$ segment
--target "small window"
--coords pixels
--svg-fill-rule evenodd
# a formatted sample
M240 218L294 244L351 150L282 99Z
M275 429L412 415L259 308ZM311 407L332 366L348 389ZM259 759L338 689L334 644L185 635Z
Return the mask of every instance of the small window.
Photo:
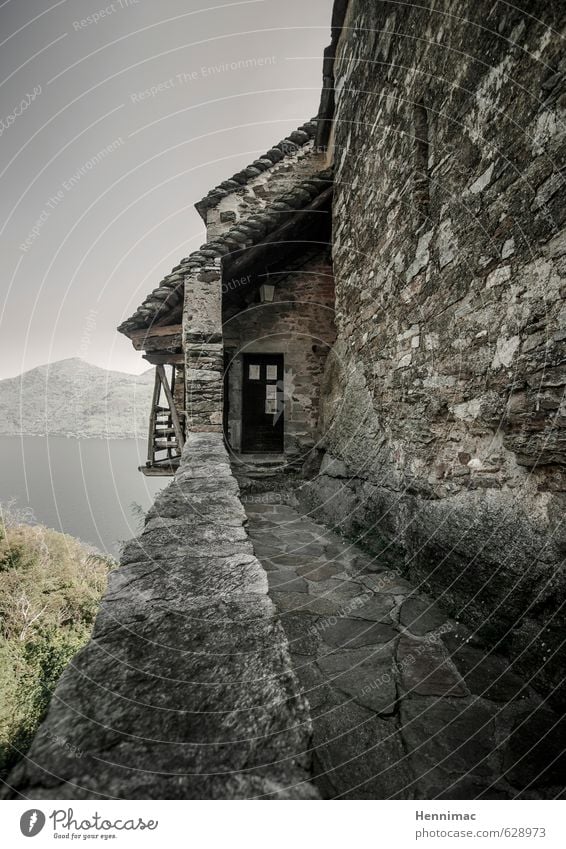
M266 365L266 380L272 380L277 381L277 365Z
M250 364L249 367L249 380L260 380L260 365Z

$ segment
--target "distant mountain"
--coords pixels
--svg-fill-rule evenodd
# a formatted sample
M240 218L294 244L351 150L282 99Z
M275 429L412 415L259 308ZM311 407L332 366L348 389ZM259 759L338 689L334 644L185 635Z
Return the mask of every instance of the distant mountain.
M35 368L17 377L0 381L0 435L52 435L80 438L109 437L113 438L146 437L154 378L152 368L139 376L126 373L105 370L77 358L71 358Z

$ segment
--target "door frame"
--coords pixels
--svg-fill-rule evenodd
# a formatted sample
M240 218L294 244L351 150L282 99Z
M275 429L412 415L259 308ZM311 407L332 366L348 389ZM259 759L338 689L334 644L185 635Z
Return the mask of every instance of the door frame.
M248 366L251 361L272 359L277 361L278 369L281 368L281 378L277 378L277 382L285 380L285 358L283 353L279 352L244 352L242 356L241 412L241 429L240 452L244 454L283 454L285 450L285 410L283 406L279 418L281 422L280 427L281 432L280 439L281 441L280 448L271 450L263 450L260 448L246 448L246 437L249 429L246 422L246 393L245 389L248 378Z

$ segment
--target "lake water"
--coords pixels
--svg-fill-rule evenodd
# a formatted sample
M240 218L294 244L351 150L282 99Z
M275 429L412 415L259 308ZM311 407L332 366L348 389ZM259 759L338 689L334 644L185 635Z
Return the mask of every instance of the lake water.
M0 502L4 505L14 499L13 512L20 511L26 519L72 535L113 555L117 554L120 542L137 535L141 522L138 508L146 511L153 501L156 493L171 481L168 477L146 478L137 468L145 462L146 444L143 440L68 439L61 437L0 437Z

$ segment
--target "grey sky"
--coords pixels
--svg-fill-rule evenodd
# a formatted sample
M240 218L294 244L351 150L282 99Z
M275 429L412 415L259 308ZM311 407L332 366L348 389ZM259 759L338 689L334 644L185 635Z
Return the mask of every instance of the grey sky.
M77 355L106 368L140 372L148 365L114 329L175 264L204 241L203 223L192 206L200 197L316 113L320 94L323 48L329 43L332 0L255 0L224 2L197 0L116 0L110 3L95 0L0 0L0 245L3 275L0 296L0 379L49 361Z

